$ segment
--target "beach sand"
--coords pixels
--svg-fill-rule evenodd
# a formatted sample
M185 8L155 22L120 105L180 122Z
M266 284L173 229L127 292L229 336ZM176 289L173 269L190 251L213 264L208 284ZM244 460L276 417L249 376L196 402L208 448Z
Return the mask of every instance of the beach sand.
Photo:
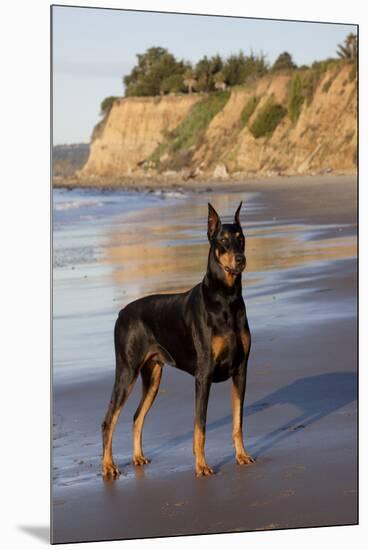
M132 210L106 224L106 220L73 227L54 241L54 249L66 238L75 243L98 241L101 253L84 263L60 267L54 271L54 361L52 522L54 543L353 524L357 522L357 340L356 179L352 176L291 179L255 181L225 189L214 186L212 193L194 193L158 202L148 208ZM165 366L159 394L147 418L143 435L143 450L153 462L145 467L132 466L132 419L142 391L138 381L120 417L113 440L114 458L123 473L118 481L103 482L100 472L101 450L100 428L109 400L114 378L112 331L117 312L130 300L147 293L184 291L200 281L205 270L208 246L205 239L207 199L228 219L242 197L247 198L242 215L247 239L248 270L243 277L243 289L253 341L248 373L244 426L246 448L257 461L244 467L236 464L231 439L231 381L212 385L207 422L206 457L216 474L208 478L195 478L192 450L194 399L194 379L187 374Z

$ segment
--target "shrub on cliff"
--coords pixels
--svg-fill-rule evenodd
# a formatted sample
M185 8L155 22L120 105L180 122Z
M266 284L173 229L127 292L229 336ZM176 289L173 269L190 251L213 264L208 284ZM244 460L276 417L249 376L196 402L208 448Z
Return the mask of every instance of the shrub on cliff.
M357 61L356 61L352 64L351 69L349 73L348 80L350 82L356 80L357 76L357 69L358 69L357 65Z
M281 105L275 102L274 98L270 97L264 106L257 115L254 121L250 127L250 131L255 138L264 137L270 137L273 133L276 128L287 112L287 110Z
M306 105L310 105L313 99L314 94L320 81L322 73L313 69L306 72L303 77L303 92L305 97Z
M173 152L182 149L187 148L196 143L201 133L205 130L212 119L219 111L221 111L228 100L230 96L230 92L224 91L226 92L218 92L210 95L194 105L187 116L177 128L172 132L173 140L171 143L170 148Z
M305 92L303 84L302 76L300 74L296 74L289 82L288 99L288 113L290 120L294 123L298 120L305 98Z
M222 110L230 96L230 92L226 91L224 92L218 92L208 95L193 106L187 115L177 127L172 132L168 133L166 142L160 144L148 160L148 165L159 167L161 158L167 153L170 158L165 164L164 168L178 169L178 159L188 158L187 154L191 155L190 148L197 145L201 140L210 122L216 114Z
M113 96L108 96L110 97L106 97L101 103L100 108L100 114L104 116L106 116L110 111L115 101L120 98Z
M242 126L246 126L249 120L256 108L260 99L255 96L252 96L247 102L242 111L240 117L242 125Z
M311 68L314 72L320 75L324 74L327 70L332 69L338 69L342 67L345 63L345 61L341 59L331 58L330 58L320 61L316 61L312 63Z
M329 66L329 64L320 64L315 67L301 72L297 72L291 79L289 83L288 94L288 115L291 121L294 123L298 120L304 102L308 105L311 103L316 89L324 72Z

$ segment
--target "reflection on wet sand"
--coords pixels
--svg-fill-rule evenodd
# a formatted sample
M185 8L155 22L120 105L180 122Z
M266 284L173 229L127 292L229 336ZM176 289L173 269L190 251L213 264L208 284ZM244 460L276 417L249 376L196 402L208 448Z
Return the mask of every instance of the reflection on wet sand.
M132 288L127 293L130 299L154 292L178 292L186 290L201 280L206 269L208 246L206 235L206 222L207 208L206 201L196 196L173 206L162 207L134 213L122 222L114 225L106 252L105 261L114 266L112 273L113 282L121 289ZM339 236L342 228L330 226L278 225L274 219L260 227L256 220L258 210L257 203L247 199L242 217L244 230L246 235L247 273L247 283L251 285L258 282L270 272L299 267L317 262L351 258L356 256L356 236ZM216 195L211 199L220 213L227 213L221 218L225 222L231 222L231 216L227 215L235 210L239 202L239 195L235 193L226 195ZM328 239L324 234L328 226Z

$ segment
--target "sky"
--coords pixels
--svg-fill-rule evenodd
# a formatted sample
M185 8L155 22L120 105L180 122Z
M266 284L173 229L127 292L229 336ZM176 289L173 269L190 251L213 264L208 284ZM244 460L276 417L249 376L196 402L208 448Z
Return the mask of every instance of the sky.
M89 143L93 128L100 119L100 103L106 96L124 96L122 77L130 72L137 60L136 53L143 53L151 46L165 47L178 58L195 62L205 55L210 56L218 53L224 58L241 50L246 54L251 52L265 54L268 61L272 64L281 52L289 51L298 65L309 64L316 60L336 57L336 47L351 32L356 33L356 27L351 25L204 16L155 13L59 6L54 6L52 10L53 86L53 144Z

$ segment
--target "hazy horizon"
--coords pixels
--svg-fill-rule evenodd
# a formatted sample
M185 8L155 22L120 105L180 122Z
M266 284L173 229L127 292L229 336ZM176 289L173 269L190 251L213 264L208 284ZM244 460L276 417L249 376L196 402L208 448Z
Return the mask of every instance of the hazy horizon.
M212 16L177 14L60 6L53 6L53 145L80 143L88 143L94 126L100 118L100 103L106 96L124 96L122 77L130 72L137 61L136 54L145 52L150 46L161 46L167 48L176 58L197 62L201 57L219 54L224 58L241 50L247 55L251 51L264 54L271 65L280 53L288 50L297 65L309 65L314 61L336 56L337 44L342 43L349 32L356 32L356 26L332 23L316 23Z

